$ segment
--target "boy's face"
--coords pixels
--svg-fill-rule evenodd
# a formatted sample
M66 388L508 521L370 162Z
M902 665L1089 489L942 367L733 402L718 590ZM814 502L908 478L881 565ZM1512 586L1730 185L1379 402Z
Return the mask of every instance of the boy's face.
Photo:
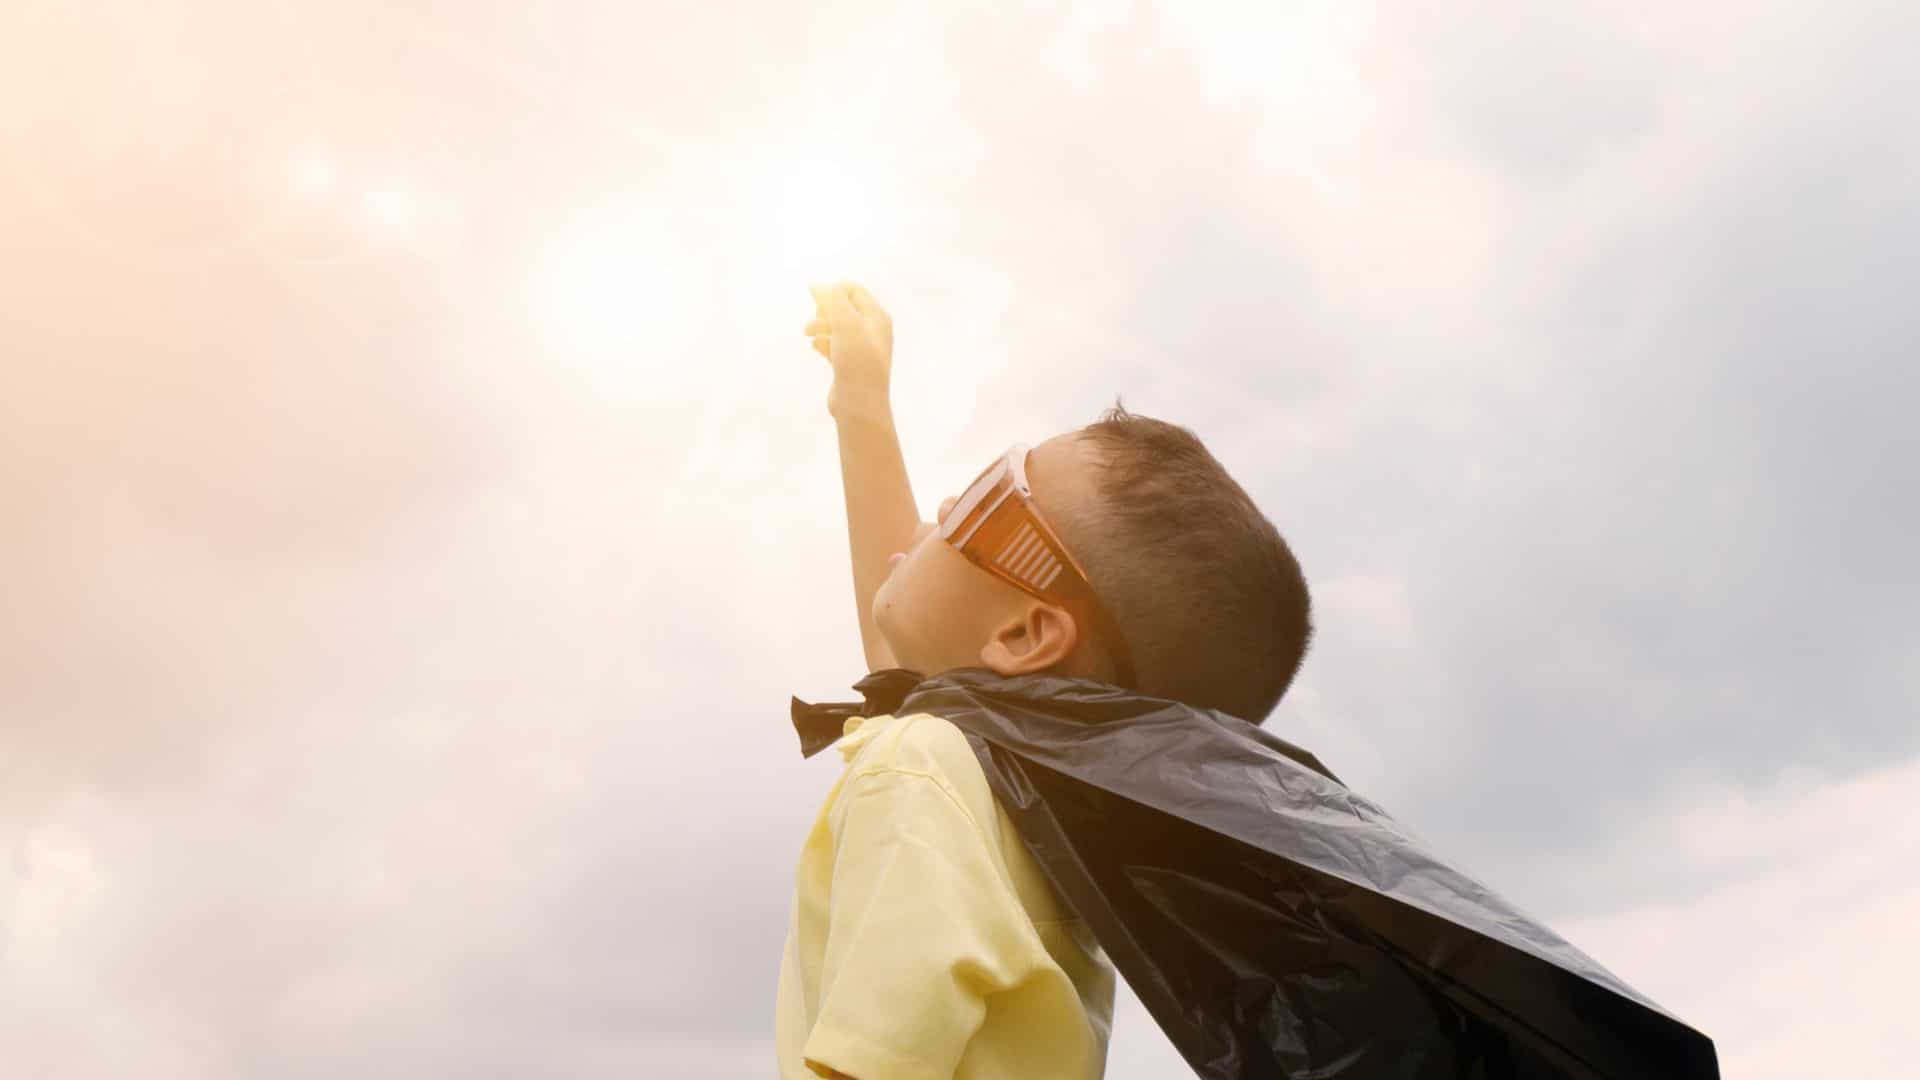
M1080 630L1068 610L1043 602L975 565L928 527L921 528L911 549L893 561L889 575L875 594L871 613L898 666L931 675L956 667L983 666L1008 676L1045 670L1080 676L1091 672ZM1065 521L1080 518L1092 502L1095 462L1075 432L1048 439L1032 448L1025 464L1035 503L1056 529ZM954 490L940 503L939 516L942 520L962 491Z

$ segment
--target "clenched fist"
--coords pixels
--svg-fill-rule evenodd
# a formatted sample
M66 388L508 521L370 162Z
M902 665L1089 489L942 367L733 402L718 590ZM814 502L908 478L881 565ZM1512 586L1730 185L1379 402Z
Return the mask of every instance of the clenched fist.
M833 387L829 397L829 409L835 411L835 401L877 396L884 400L889 391L893 337L891 318L864 287L847 281L829 286L809 286L817 306L816 316L803 330L812 340L813 348L829 361L833 370Z

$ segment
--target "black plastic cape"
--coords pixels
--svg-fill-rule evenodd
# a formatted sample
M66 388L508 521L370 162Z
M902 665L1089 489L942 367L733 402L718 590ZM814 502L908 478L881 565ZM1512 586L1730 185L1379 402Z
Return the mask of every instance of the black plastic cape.
M1091 928L1116 967L1196 1073L1206 1078L1604 1078L1620 1080L1718 1078L1714 1044L1477 882L1440 862L1380 808L1347 788L1315 756L1239 718L1089 680L1045 675L1006 676L970 666L927 677L898 667L875 672L855 683L865 702L791 705L806 757L839 739L846 716L927 713L943 717L965 733L995 794L1059 894Z

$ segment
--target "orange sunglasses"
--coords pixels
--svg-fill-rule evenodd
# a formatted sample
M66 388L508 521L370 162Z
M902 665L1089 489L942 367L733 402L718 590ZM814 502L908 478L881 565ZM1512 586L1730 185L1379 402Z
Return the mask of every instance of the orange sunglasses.
M1116 624L1093 590L1084 571L1035 505L1024 465L1030 446L1016 442L1001 458L978 475L936 527L937 535L976 565L1041 600L1064 607L1080 618L1082 626L1091 625L1099 639L1109 646L1121 686L1132 689L1136 680L1131 655Z

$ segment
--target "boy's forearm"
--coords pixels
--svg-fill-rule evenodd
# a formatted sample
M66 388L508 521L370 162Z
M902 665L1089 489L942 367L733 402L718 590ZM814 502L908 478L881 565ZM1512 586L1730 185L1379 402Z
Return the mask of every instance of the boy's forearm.
M889 571L888 556L909 549L921 524L899 443L887 390L881 389L862 393L836 393L830 408L837 427L856 604L863 646L869 672L896 665L870 615L874 596Z

